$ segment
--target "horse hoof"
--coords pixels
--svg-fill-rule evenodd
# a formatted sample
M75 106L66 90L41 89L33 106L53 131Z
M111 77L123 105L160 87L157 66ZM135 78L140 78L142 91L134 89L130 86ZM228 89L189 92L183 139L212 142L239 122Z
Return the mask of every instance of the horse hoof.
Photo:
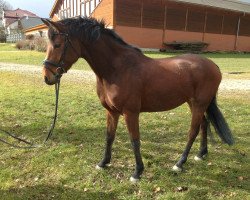
M204 158L208 155L206 154L201 157L197 156L194 157L195 162L196 161L200 161L204 160Z
M104 170L104 168L99 166L100 165L96 165L95 169L101 171L99 170Z
M172 169L173 171L177 172L181 172L182 170L183 169L177 166L175 164Z
M138 180L140 179L135 178L131 176L130 178L130 182L134 184L135 184L140 181Z
M203 158L196 156L194 158L195 161L202 161L203 159Z

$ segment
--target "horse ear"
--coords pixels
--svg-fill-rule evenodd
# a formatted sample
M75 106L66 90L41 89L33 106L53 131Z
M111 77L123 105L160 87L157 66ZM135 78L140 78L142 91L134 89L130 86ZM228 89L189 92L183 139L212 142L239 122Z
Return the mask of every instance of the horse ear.
M52 28L59 32L64 32L65 30L64 25L62 23L58 22L54 22L48 19L42 18L41 17L42 22L50 28Z

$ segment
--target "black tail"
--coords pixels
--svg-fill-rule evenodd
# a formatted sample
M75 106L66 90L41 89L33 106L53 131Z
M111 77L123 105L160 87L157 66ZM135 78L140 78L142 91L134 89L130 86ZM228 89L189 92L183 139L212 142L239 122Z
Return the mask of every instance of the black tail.
M226 143L230 145L234 144L234 140L230 129L223 115L219 109L216 102L216 98L214 98L208 107L207 111L206 111L208 118L209 121L211 122L220 138Z

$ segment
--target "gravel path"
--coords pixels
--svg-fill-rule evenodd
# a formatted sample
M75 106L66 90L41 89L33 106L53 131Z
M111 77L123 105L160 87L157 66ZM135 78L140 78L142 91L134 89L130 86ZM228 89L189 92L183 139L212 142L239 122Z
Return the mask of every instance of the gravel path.
M19 73L29 74L36 75L41 75L41 70L42 69L37 66L18 64L0 63L0 71L9 71ZM250 80L232 79L223 79L219 89L223 91L226 90L238 90L249 91L250 93ZM95 81L95 74L91 71L74 70L70 70L69 73L65 74L64 77L65 79L77 81L84 80Z

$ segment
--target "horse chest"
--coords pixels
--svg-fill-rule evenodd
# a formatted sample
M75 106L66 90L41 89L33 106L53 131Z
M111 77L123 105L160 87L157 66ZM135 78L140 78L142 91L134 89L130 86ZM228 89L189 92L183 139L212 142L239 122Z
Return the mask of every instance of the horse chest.
M119 111L120 112L122 111L123 99L124 98L122 93L120 91L116 86L108 87L106 87L102 85L100 85L98 91L99 89L98 95L101 102L103 106L109 110Z

